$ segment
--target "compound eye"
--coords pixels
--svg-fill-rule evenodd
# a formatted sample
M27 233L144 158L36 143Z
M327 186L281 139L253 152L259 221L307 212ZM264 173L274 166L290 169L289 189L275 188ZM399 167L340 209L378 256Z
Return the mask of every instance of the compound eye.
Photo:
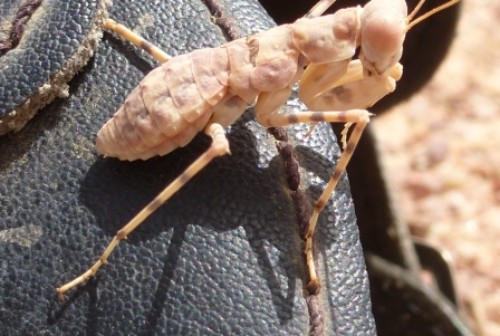
M362 32L362 40L363 38L362 46L366 54L373 54L373 58L377 58L395 54L401 48L404 41L404 23L402 26L400 22L394 22L391 17L375 17L366 22Z

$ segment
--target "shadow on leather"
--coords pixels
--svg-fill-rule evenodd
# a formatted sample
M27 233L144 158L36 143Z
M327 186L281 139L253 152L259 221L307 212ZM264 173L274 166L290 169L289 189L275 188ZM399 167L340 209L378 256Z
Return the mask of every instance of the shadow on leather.
M182 266L190 262L187 252L190 248L201 249L214 248L212 241L229 249L228 262L233 258L237 268L240 254L247 255L250 250L259 269L253 271L256 277L262 277L270 292L277 316L283 324L293 318L293 302L296 295L301 297L302 293L296 293L297 278L305 279L303 253L303 243L299 236L293 206L281 180L283 168L279 156L274 155L266 165L257 150L257 141L252 131L244 124L250 120L248 113L234 125L228 135L232 154L215 160L153 214L116 249L111 261L98 274L121 263L120 256L114 256L125 245L147 248L152 241L161 240L168 252L157 251L159 255L164 255L162 273L155 278L153 301L146 318L147 324L142 333L146 335L152 333L159 319L169 308L170 293L176 272L183 272ZM113 159L98 159L91 167L81 184L80 201L91 210L97 223L108 235L109 241L114 234L208 147L210 139L199 135L191 144L166 156L142 162L123 162ZM204 272L207 282L221 281L221 286L226 286L219 261L214 260L213 268ZM125 282L134 281L131 270L119 273L128 276L118 280ZM208 237L209 241L196 236L197 232ZM185 286L197 286L186 282ZM102 252L104 245L98 251Z

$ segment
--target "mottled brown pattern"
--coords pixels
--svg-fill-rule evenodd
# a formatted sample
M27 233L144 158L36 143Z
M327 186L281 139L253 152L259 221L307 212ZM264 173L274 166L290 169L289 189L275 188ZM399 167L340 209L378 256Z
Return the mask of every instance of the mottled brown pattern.
M330 63L329 69L337 69L337 59L342 59L341 71L334 70L339 78L344 75L343 69L354 54L361 8L350 8L326 17L299 20L295 24L276 27L253 37L235 40L217 48L199 50L170 59L161 66L149 73L129 96L115 115L98 133L96 145L98 152L124 160L145 160L157 155L165 155L175 148L186 146L210 119L225 127L235 121L243 112L246 106L252 104L261 93L267 97L256 105L255 112L260 117L269 115L288 98L292 85L301 77L303 69L298 60L306 58ZM155 47L149 43L122 26L109 21L109 27L148 51ZM343 110L345 106L337 106L335 101L329 100L319 110ZM316 97L305 95L306 103L326 100ZM332 33L332 29L338 22L342 26L336 37ZM324 121L323 115L318 114L309 121ZM363 104L350 100L349 104L358 107ZM334 79L323 76L322 80L334 83ZM291 116L288 123L300 121ZM360 64L355 71L362 70ZM257 118L264 121L270 118ZM300 119L302 123L308 120Z
M213 113L212 104L216 104L227 91L227 87L221 84L213 74L210 68L199 64L211 58L212 49L203 49L190 54L177 57L171 60L150 72L127 98L124 104L116 113L113 118L106 123L98 134L96 143L96 147L99 152L107 156L113 156L126 160L146 159L158 155L165 155L176 148L185 146L202 130ZM195 79L194 73L200 76Z

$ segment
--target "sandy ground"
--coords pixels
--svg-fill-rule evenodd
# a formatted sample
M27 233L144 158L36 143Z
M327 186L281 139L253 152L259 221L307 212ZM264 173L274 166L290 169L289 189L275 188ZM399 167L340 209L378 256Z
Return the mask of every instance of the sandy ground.
M500 15L500 0L465 0L456 38L447 58L429 84L418 94L408 101L375 120L374 124L391 185L402 208L402 212L414 235L420 236L451 254L455 270L458 291L464 302L468 316L476 326L477 335L500 335L500 265L497 259L500 254L500 36L497 32Z

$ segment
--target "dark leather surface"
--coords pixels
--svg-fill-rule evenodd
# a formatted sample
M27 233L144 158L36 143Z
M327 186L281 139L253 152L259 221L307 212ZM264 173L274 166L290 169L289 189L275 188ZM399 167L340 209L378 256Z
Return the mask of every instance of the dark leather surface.
M31 19L23 39L17 48L0 57L0 118L4 112L12 110L30 96L32 92L48 80L49 76L57 72L66 60L75 53L84 38L94 18L97 0L87 1L68 1L63 11L57 9L61 4L54 1L45 1L42 6L38 8ZM11 17L13 11L24 1L7 1L12 10L1 10L6 15L2 19L3 23Z
M13 130L19 130L41 108L52 101L56 96L68 96L66 84L86 63L93 53L100 35L95 22L103 15L98 6L99 0L71 1L63 2L46 0L42 1L26 0L28 1L8 1L2 5L0 23L7 32L0 36L0 40L6 41L11 32L15 30L20 38L9 51L0 55L0 135Z
M285 164L276 149L275 139L254 121L250 111L228 131L232 155L216 160L121 244L95 279L72 295L68 305L60 306L54 288L78 275L94 262L116 231L175 177L207 147L209 140L200 136L188 146L165 157L132 163L98 157L93 149L96 132L155 63L148 56L110 34L105 34L104 39L85 70L70 82L70 97L58 99L43 110L20 132L0 137L0 331L6 335L48 334L149 335L302 335L310 332L312 300L320 314L315 322L325 324L317 329L328 335L374 335L375 331L368 291L368 282L354 214L354 207L345 177L320 218L317 246L318 266L323 286L317 299L308 298L303 288L307 280L296 209L286 183ZM224 43L227 32L216 25L217 18L202 1L141 2L115 1L109 15L136 30L170 54L177 55L194 49ZM301 187L313 199L319 195L340 152L328 125L319 125L307 140L299 140L308 127L290 127L290 141L295 144L301 168ZM248 34L268 28L273 24L263 13L259 5L249 1L222 2L223 19L230 19L242 33ZM65 20L81 20L61 13ZM67 6L59 5L54 10L66 11ZM296 108L296 100L288 103Z

